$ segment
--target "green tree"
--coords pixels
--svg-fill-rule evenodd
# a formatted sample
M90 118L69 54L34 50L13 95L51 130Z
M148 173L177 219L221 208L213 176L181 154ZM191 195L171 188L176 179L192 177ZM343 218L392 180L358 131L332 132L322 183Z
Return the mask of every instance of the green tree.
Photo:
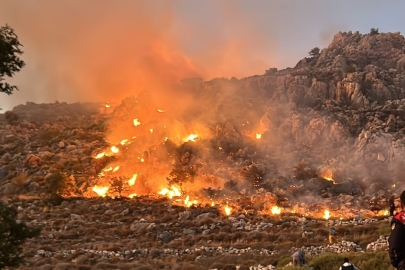
M309 53L309 56L312 57L317 57L320 53L320 49L317 47L313 48Z
M23 257L21 255L22 249L22 245L27 238L31 238L39 235L40 231L40 228L29 228L26 224L21 222L17 222L17 211L14 207L6 205L0 202L0 269L7 267L16 267L20 265L23 261Z
M9 84L3 81L5 76L12 77L14 73L20 71L21 68L25 66L25 63L19 57L23 52L21 49L22 46L18 40L18 38L13 29L7 25L0 28L0 91L10 95L14 90L18 90L18 88Z

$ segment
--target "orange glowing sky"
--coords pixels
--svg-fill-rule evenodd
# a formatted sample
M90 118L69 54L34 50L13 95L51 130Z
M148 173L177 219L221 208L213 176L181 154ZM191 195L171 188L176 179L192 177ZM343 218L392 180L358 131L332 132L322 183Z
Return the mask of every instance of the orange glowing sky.
M217 77L241 77L262 74L270 67L284 68L295 65L312 47L325 47L337 31L359 30L367 33L371 27L378 27L382 31L400 31L405 21L400 12L405 3L400 1L387 5L380 1L360 0L355 3L344 3L320 1L222 0L170 0L166 1L50 0L14 0L0 2L0 25L8 24L14 28L24 48L23 58L28 65L9 82L17 85L21 90L10 96L1 95L0 107L5 110L25 101L43 102L64 101L70 102L83 101L103 101L122 98L146 88L158 91L166 85L178 82L181 78L198 76L207 80ZM367 16L377 12L380 16Z

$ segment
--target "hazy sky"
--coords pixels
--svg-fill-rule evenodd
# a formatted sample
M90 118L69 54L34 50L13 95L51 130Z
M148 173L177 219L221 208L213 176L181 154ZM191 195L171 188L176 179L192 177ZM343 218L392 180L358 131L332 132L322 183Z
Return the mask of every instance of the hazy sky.
M12 79L8 81L18 86L20 90L9 96L0 92L0 108L6 110L29 100L38 103L60 101L74 102L79 101L97 101L118 100L145 88L156 91L168 84L178 82L181 78L199 76L207 80L216 77L244 77L262 73L270 67L284 68L293 66L313 48L327 46L338 31L359 31L367 34L371 28L379 28L380 32L405 32L405 1L357 0L328 1L314 0L163 0L133 1L119 0L0 0L0 25L8 24L14 29L23 45L26 67Z

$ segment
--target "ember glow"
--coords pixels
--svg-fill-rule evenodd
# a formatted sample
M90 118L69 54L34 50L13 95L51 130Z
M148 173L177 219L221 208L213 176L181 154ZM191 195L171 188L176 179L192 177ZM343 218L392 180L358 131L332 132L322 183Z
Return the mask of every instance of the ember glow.
M105 152L103 152L98 154L97 154L95 158L95 159L99 159L105 156Z
M93 191L97 193L100 197L105 197L109 189L109 187L108 186L100 187L96 185L95 185L92 190Z
M120 166L116 166L113 170L113 172L115 172L119 170L120 168Z
M195 142L198 137L198 135L194 134L192 134L188 136L185 140L187 142L191 141Z
M262 134L257 133L256 135L256 139L261 139L262 135Z
M116 146L112 146L111 148L111 152L115 153L115 154L119 152L119 150Z
M135 193L128 195L128 198L131 198L132 200L132 198L137 196L137 194Z
M281 208L277 206L273 206L271 210L272 214L275 215L280 215L281 213Z
M325 210L324 213L324 214L323 218L327 220L330 218L330 211L329 210Z
M332 170L328 170L325 172L318 175L326 180L333 182L335 185L335 182L333 178L332 177L333 175Z
M172 199L174 197L180 197L182 195L179 188L173 185L172 185L170 189L165 188L159 192L158 192L159 194L164 196L168 196L168 198Z
M160 113L164 113L166 111L159 109L156 110Z
M137 174L134 174L130 180L129 179L128 184L129 186L133 186L135 183L137 178Z
M121 145L125 145L128 141L128 139L125 139L120 142Z
M232 212L232 210L233 208L228 205L227 204L224 208L225 213L228 217Z
M106 108L110 108L111 106L107 104L105 106Z
M133 123L135 127L141 125L141 122L136 118L137 119L133 119Z

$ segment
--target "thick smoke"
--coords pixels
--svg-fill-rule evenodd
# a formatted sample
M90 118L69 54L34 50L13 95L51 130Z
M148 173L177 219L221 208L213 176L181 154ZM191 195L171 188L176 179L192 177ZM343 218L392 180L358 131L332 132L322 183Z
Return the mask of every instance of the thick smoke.
M181 1L168 1L152 4L145 1L99 1L95 4L89 1L61 1L41 0L34 4L30 1L18 0L1 2L0 14L3 24L7 23L15 29L25 50L24 59L28 65L12 81L22 89L6 100L28 100L38 102L47 102L58 100L70 102L81 101L117 101L146 89L162 97L171 98L166 87L185 78L198 76L207 79L226 76L244 76L257 73L263 73L272 60L271 55L272 48L268 38L264 39L257 31L257 26L250 22L251 15L241 12L237 4L232 5L228 2L215 4L211 3L206 7L207 13L215 11L213 15L218 20L214 25L206 19L198 20L196 24L190 24L184 14L179 11ZM222 25L219 31L217 25ZM245 22L240 21L241 16ZM1 106L8 107L6 103Z

